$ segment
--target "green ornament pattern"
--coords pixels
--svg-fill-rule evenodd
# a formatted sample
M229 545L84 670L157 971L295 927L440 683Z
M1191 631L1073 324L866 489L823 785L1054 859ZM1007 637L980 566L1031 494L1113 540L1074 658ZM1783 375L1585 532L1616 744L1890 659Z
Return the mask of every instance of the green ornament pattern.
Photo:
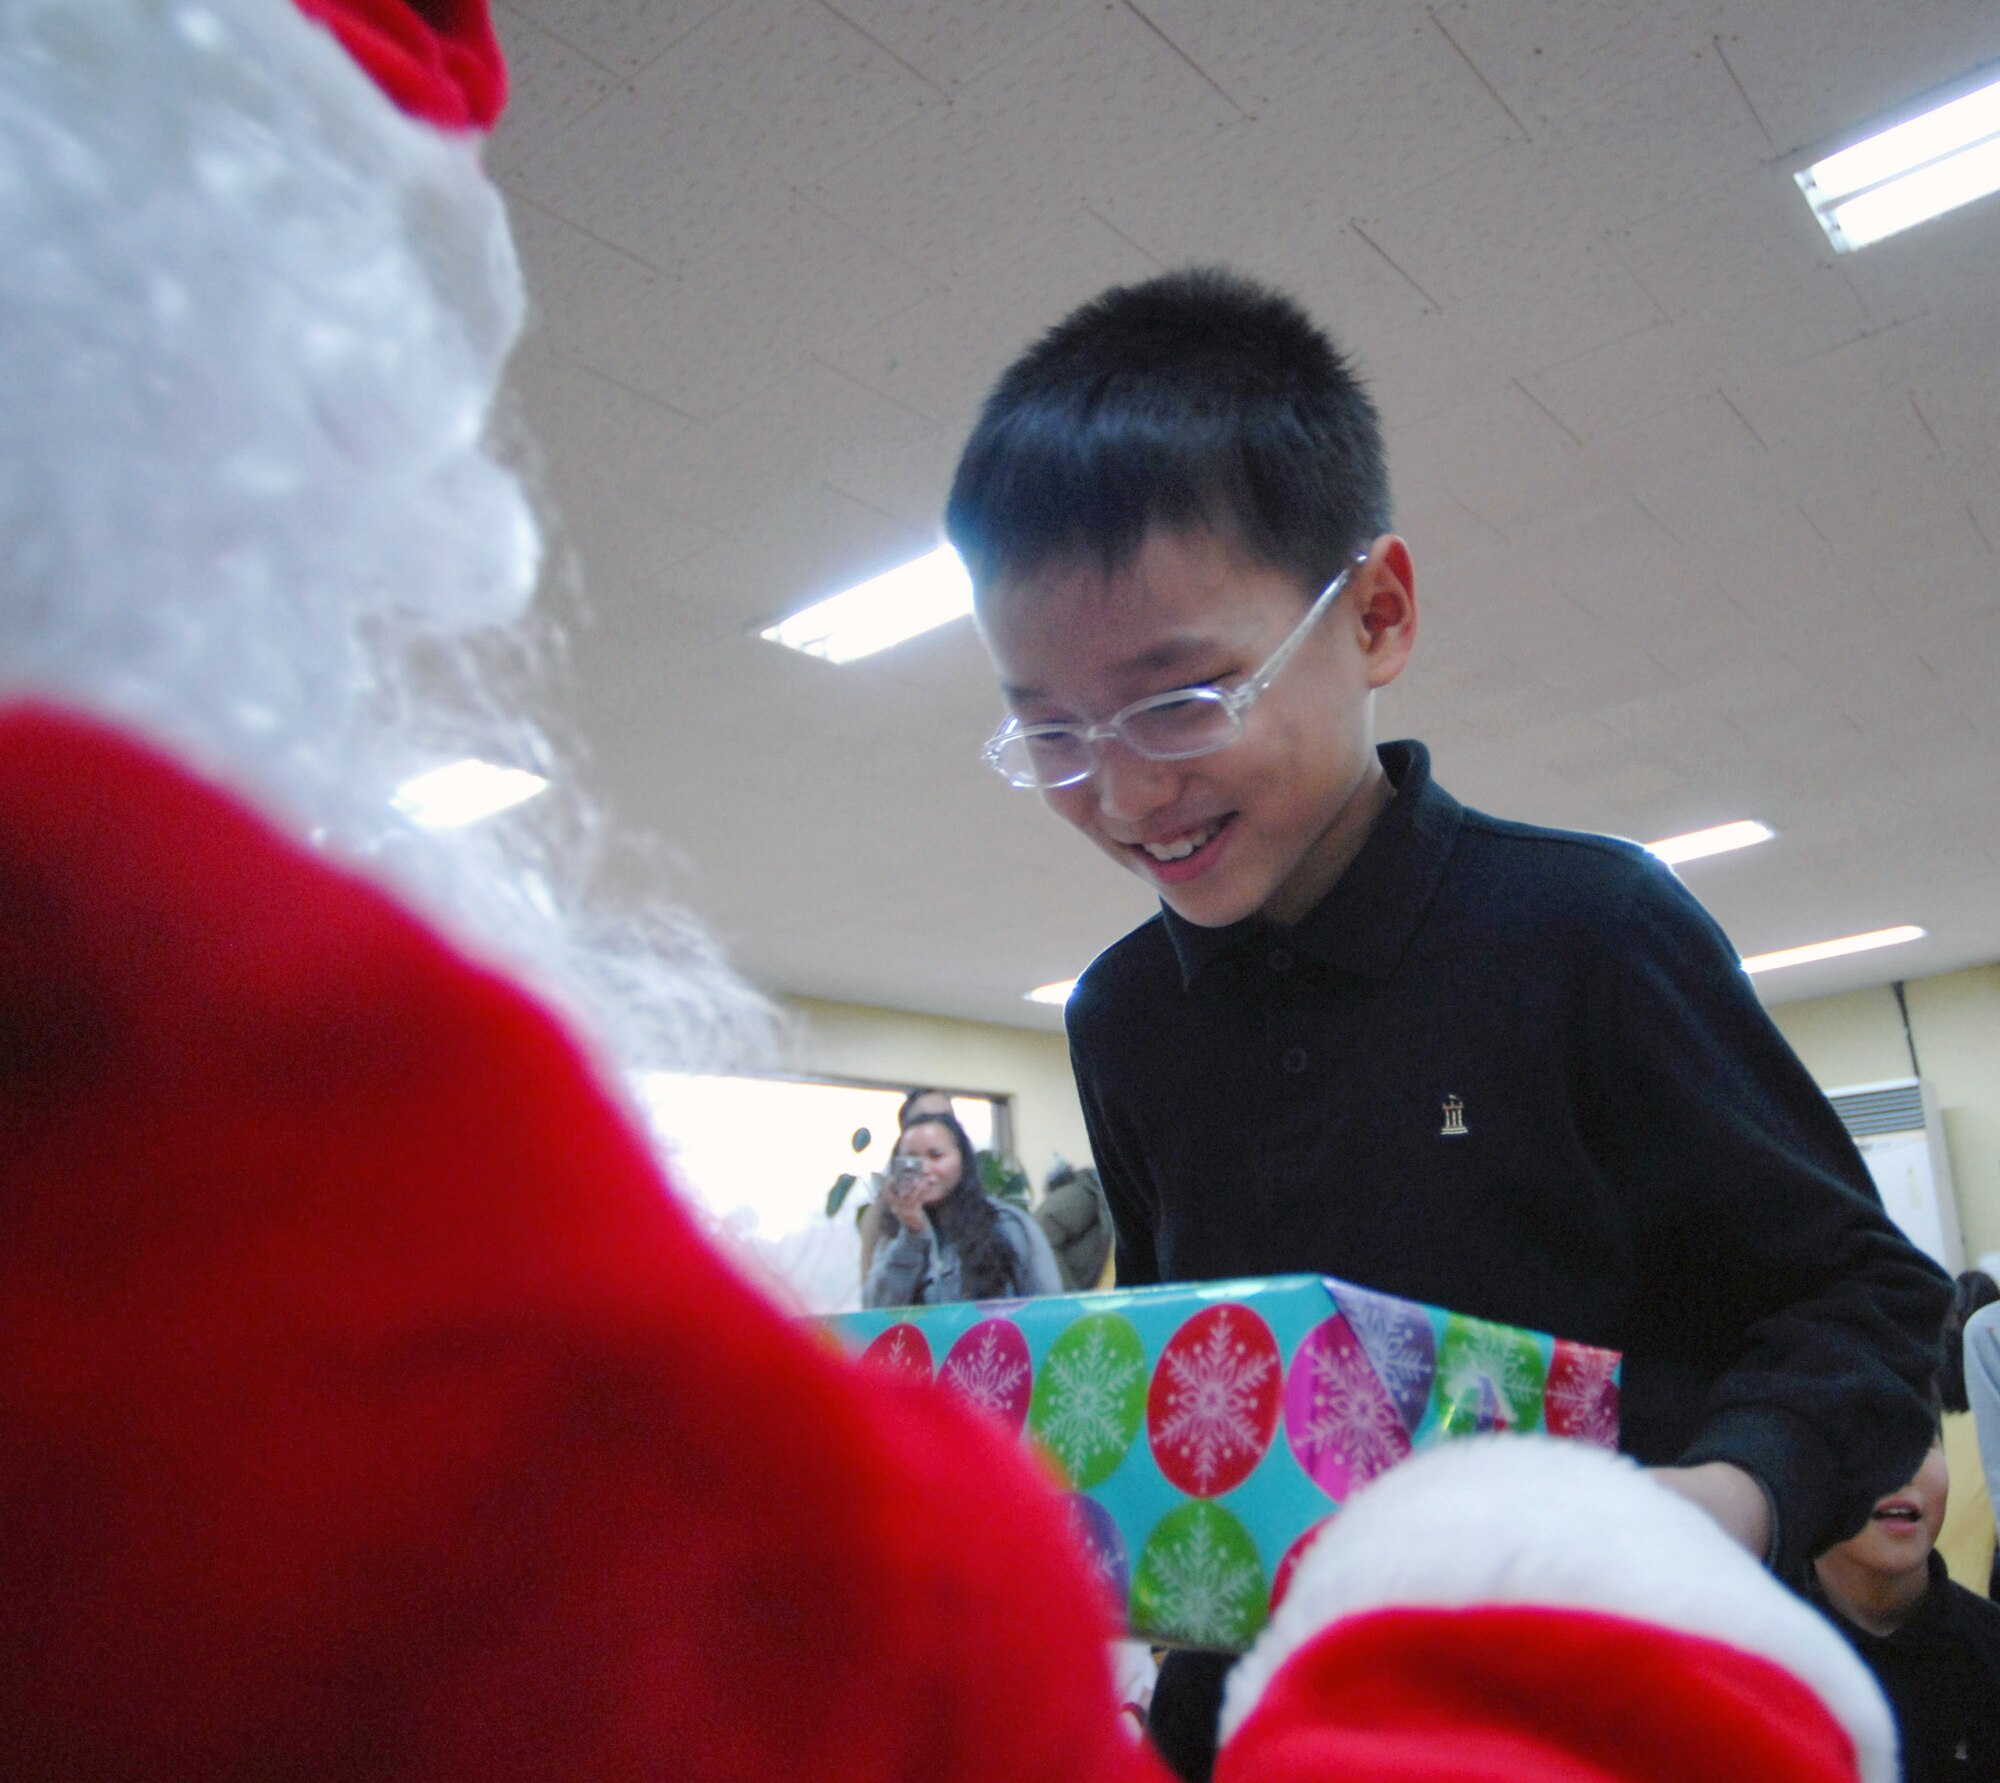
M1441 1435L1466 1435L1482 1431L1528 1432L1541 1428L1546 1377L1540 1344L1532 1333L1461 1315L1448 1318L1435 1370Z
M1239 1517L1213 1501L1196 1499L1169 1512L1154 1526L1134 1571L1130 1605L1130 1625L1153 1636L1200 1647L1239 1651L1248 1646L1268 1617L1269 1585L1254 1539Z
M1052 1343L1038 1371L1029 1414L1029 1428L1075 1490L1094 1488L1116 1471L1134 1441L1145 1414L1148 1372L1144 1343L1132 1321L1119 1314L1097 1314L1077 1319Z

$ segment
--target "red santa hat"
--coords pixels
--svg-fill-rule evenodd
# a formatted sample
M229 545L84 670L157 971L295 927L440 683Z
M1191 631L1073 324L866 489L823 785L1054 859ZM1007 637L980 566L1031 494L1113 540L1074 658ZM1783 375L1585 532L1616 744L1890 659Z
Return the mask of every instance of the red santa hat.
M1229 1682L1218 1783L1281 1777L1323 1783L1411 1783L1444 1778L1492 1783L1676 1783L1682 1778L1755 1778L1765 1783L1894 1783L1894 1726L1876 1684L1849 1647L1815 1611L1782 1589L1705 1514L1655 1484L1630 1462L1577 1444L1516 1435L1454 1443L1410 1462L1350 1503L1303 1559L1272 1625Z
M507 90L506 70L485 0L294 0L300 11L324 24L397 105L411 115L449 129L490 130L504 106Z

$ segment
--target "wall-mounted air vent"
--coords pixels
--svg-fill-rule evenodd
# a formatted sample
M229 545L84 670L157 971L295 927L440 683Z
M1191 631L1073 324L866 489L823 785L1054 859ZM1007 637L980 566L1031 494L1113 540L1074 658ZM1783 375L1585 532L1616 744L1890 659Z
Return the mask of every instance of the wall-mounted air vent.
M1921 1129L1925 1123L1921 1081L1911 1079L1832 1092L1829 1098L1850 1135L1857 1139L1886 1132Z
M1953 1273L1963 1266L1961 1229L1942 1123L1933 1086L1913 1077L1828 1090L1828 1098L1857 1146L1886 1210L1912 1242Z

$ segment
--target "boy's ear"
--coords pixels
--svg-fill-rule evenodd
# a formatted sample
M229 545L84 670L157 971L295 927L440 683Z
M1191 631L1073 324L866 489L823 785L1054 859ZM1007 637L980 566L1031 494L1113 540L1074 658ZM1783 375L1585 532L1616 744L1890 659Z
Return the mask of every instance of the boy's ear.
M1407 663L1415 643L1418 620L1413 568L1407 543L1397 534L1384 534L1373 542L1353 595L1353 611L1359 626L1371 689L1385 686L1399 675Z

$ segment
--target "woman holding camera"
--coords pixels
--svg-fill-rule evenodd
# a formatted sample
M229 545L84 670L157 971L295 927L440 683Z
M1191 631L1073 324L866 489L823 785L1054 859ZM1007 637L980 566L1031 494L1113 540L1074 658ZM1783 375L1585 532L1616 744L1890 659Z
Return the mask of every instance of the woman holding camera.
M869 1308L1016 1297L1061 1291L1061 1277L1049 1244L1032 1217L983 1193L973 1146L957 1120L949 1114L918 1113L901 1132L874 1219L881 1222L881 1238L874 1248L863 1289L863 1304Z

